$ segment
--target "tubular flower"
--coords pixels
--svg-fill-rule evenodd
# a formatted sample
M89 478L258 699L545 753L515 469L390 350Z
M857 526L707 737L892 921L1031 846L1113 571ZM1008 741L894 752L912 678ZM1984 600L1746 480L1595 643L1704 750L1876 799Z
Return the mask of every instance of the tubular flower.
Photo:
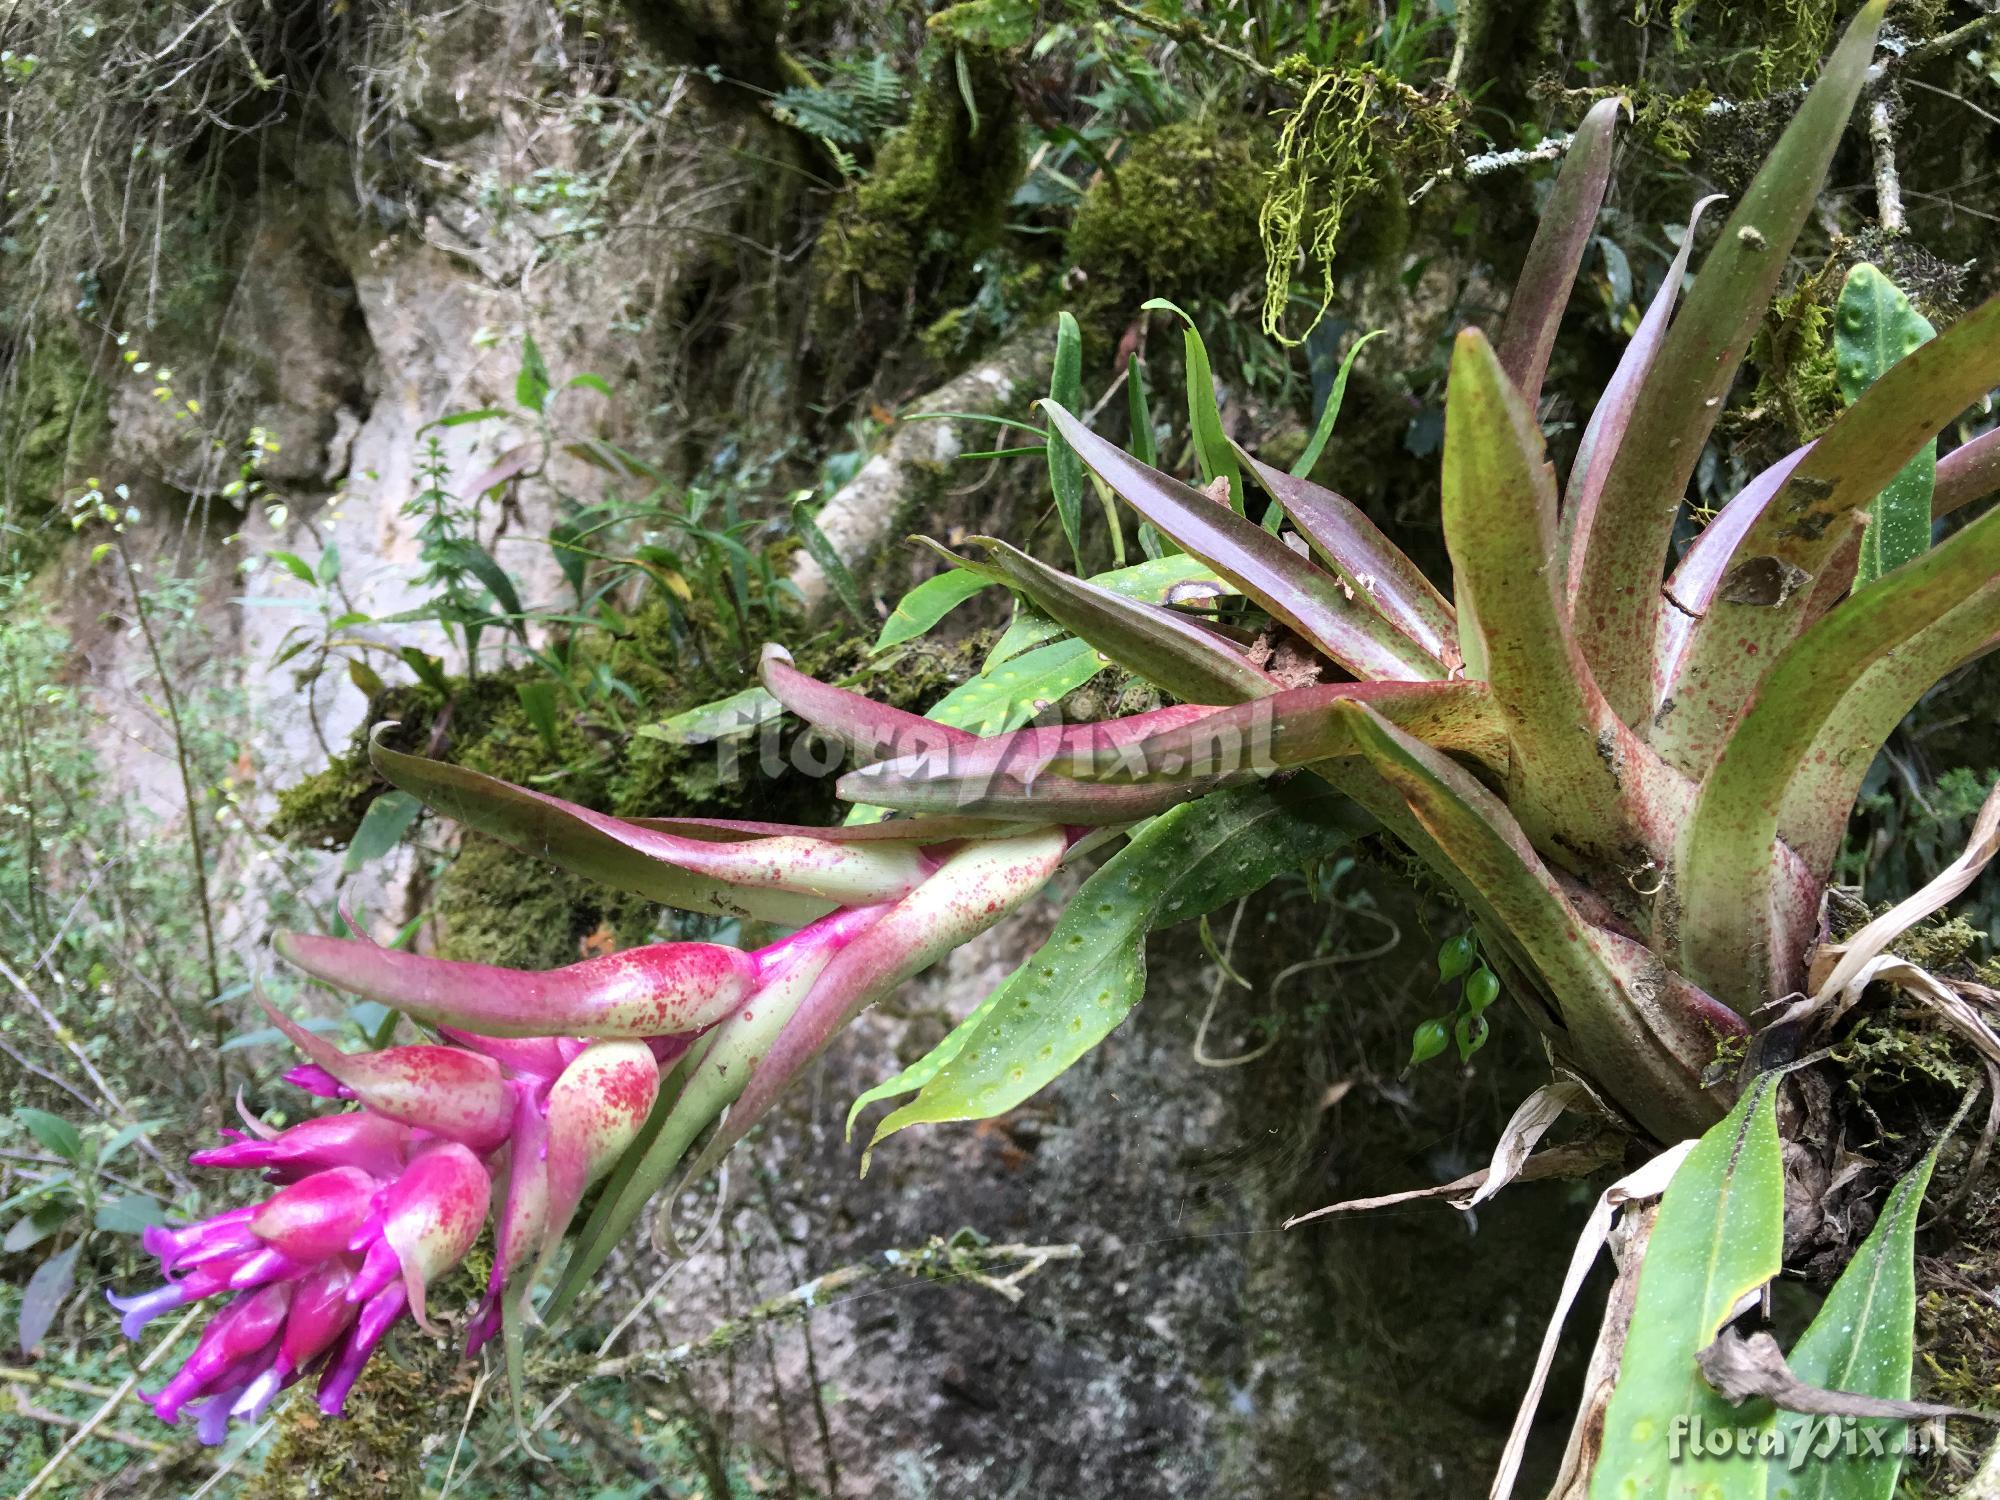
M284 1076L307 1093L359 1107L275 1131L250 1118L220 1146L194 1154L195 1165L260 1169L277 1190L260 1203L145 1236L166 1280L153 1290L114 1298L128 1338L166 1310L227 1296L187 1362L149 1401L165 1422L192 1411L204 1441L220 1441L232 1418L255 1419L284 1388L316 1373L320 1408L336 1415L374 1348L405 1314L428 1329L428 1289L466 1255L491 1212L496 1252L486 1292L466 1323L468 1354L492 1337L558 1248L585 1194L639 1139L671 1073L676 1082L650 1148L613 1206L612 1236L598 1236L598 1259L707 1126L742 1098L716 1143L726 1149L854 1013L1012 909L1052 874L1070 842L1064 831L959 819L907 824L916 837L820 838L850 830L764 829L738 840L660 833L632 839L648 862L675 860L690 880L736 880L745 893L848 899L756 952L708 943L657 944L539 974L393 952L363 940L281 935L277 950L318 980L386 1002L436 1028L443 1041L349 1054L267 1006L272 1019L308 1059ZM537 794L520 793L537 817L600 834L608 821ZM727 903L735 884L704 893L702 910ZM628 881L659 889L664 876L627 871Z

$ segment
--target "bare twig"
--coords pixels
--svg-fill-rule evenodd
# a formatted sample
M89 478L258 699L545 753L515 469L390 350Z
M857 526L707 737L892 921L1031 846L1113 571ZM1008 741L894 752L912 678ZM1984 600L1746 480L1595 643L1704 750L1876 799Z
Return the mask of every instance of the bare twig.
M187 821L192 865L204 942L205 966L211 1004L223 991L209 888L206 854L201 831L200 808L196 798L179 703L139 584L137 572L123 531L115 533L115 541L134 604L136 619L148 650L169 719ZM226 1019L218 1008L214 1015L218 1109L226 1111L227 1090L226 1063L220 1047L226 1035Z
M1867 91L1868 104L1867 127L1872 150L1878 221L1884 233L1899 236L1907 232L1907 217L1904 207L1896 154L1894 123L1898 102L1889 72L1884 66L1871 68Z
M1291 87L1271 69L1250 54L1220 39L1191 19L1175 21L1152 15L1122 0L1109 0L1108 9L1134 23L1185 45L1195 46L1227 58L1243 67L1264 82L1291 92Z
M1024 1296L1019 1283L1051 1262L1080 1259L1082 1251L1078 1244L960 1246L935 1237L920 1249L882 1251L879 1262L861 1262L838 1268L756 1306L742 1316L720 1324L702 1339L600 1362L589 1372L592 1378L618 1377L636 1372L663 1372L730 1349L744 1336L773 1321L804 1318L854 1288L894 1273L914 1280L969 1281L1016 1303Z
M92 1416L86 1419L17 1495L15 1500L32 1500L65 1465L80 1447L99 1430L121 1404L132 1395L142 1377L165 1358L177 1345L182 1335L206 1309L198 1306L189 1311L154 1349L112 1393Z

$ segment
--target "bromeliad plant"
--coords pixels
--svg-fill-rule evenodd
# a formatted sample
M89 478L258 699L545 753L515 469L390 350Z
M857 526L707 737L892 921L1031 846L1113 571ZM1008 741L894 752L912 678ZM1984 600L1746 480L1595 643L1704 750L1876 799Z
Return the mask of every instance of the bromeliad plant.
M382 1328L471 1242L458 1211L498 1181L500 1254L474 1337L520 1319L526 1292L597 1172L610 1173L543 1316L559 1314L704 1134L694 1173L728 1149L854 1014L1028 900L1068 857L1121 832L1131 840L1081 887L1046 944L928 1057L856 1102L915 1094L878 1128L999 1114L1048 1082L1111 1030L1142 994L1147 930L1208 911L1379 826L1428 863L1474 914L1481 947L1571 1078L1636 1135L1666 1144L1701 1134L1731 1109L1738 1056L1757 1060L1786 1037L1757 1023L1770 1003L1799 990L1848 812L1874 753L1925 688L2000 637L2000 516L1988 511L1935 546L1908 507L1946 516L2000 481L1993 434L1938 461L1928 492L1908 474L1940 429L2000 381L2000 301L1891 358L1822 437L1749 482L1665 575L1684 491L1830 161L1869 62L1882 4L1857 19L1682 296L1694 225L1592 417L1565 486L1555 481L1534 412L1558 325L1608 181L1617 104L1598 105L1578 130L1499 334L1461 333L1451 363L1443 460L1443 527L1453 569L1449 600L1344 497L1239 452L1209 454L1227 489L1196 490L1120 450L1051 402L1052 435L1181 551L1092 583L996 540L935 598L906 600L896 619L934 618L973 587L1001 583L1088 654L1145 678L1182 704L1106 723L977 735L813 680L767 649L764 690L854 754L841 795L891 816L835 828L613 818L375 742L376 769L440 813L560 866L678 908L797 929L764 949L669 943L532 976L324 938L283 937L278 951L314 977L394 1006L444 1043L343 1058L301 1032L307 1086L359 1099L362 1111L217 1154L273 1167L286 1186L267 1206L160 1239L170 1283L143 1310L232 1289L237 1296L162 1407L196 1396L241 1413L321 1361L333 1401ZM1843 339L1883 352L1902 325L1843 309ZM619 1069L616 1091L590 1085L599 1114L557 1107L584 1067ZM367 1160L337 1151L286 1142L319 1131L368 1136ZM1183 594L1245 601L1229 618L1175 607ZM1245 473L1270 496L1264 525L1246 513Z

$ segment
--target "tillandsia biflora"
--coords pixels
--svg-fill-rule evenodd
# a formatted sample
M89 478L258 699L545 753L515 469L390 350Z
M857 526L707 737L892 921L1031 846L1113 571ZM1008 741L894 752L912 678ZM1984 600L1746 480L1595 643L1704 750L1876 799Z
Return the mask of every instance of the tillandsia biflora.
M1441 517L1453 573L1448 597L1342 496L1208 437L1217 485L1196 490L1104 440L1053 401L1050 433L1166 540L1153 561L1093 583L987 539L929 618L989 583L1014 591L1052 637L1073 635L1092 671L1114 662L1182 703L1114 721L979 735L811 679L769 647L759 673L770 696L852 754L840 794L867 809L841 827L610 817L374 741L377 771L445 816L574 872L677 908L791 930L766 948L669 942L534 975L389 951L360 940L283 936L278 953L314 978L397 1008L439 1043L348 1057L295 1030L312 1062L295 1079L361 1108L199 1158L268 1167L283 1189L263 1207L157 1237L168 1286L135 1302L133 1317L227 1290L236 1295L158 1403L164 1417L196 1398L214 1427L317 1368L330 1407L388 1324L470 1245L492 1183L499 1251L473 1340L514 1319L594 1178L609 1175L541 1316L558 1316L661 1187L712 1165L855 1014L1021 906L1072 856L1122 834L1131 840L1082 886L1045 945L932 1054L859 1101L913 1094L881 1127L1001 1113L1050 1080L1116 1024L1143 991L1146 930L1210 910L1378 828L1425 860L1472 912L1480 945L1576 1090L1637 1136L1664 1144L1699 1135L1731 1110L1742 1074L1718 1060L1774 1061L1793 1038L1760 1023L1771 1003L1802 989L1843 827L1873 755L1926 688L2000 638L2000 516L1990 510L1938 542L1899 515L1900 556L1879 544L1884 494L1945 426L2000 381L2000 300L1892 353L1823 436L1751 480L1667 570L1686 488L1824 177L1868 67L1883 5L1857 18L1683 293L1704 201L1591 418L1565 485L1553 474L1534 413L1555 336L1609 179L1619 103L1594 107L1575 136L1504 322L1457 337L1446 400ZM1992 492L1997 433L1942 458L1922 503L1942 518ZM1256 519L1245 476L1268 498Z

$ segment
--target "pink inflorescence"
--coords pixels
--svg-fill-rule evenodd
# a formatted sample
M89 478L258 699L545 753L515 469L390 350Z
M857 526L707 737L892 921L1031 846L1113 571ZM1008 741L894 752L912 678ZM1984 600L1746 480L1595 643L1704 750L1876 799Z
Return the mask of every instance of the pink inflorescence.
M319 980L384 1001L434 1028L443 1041L348 1055L273 1009L270 1016L307 1058L285 1078L308 1094L359 1106L275 1131L245 1116L248 1131L191 1158L195 1165L259 1169L278 1190L262 1202L144 1237L166 1280L152 1291L112 1298L130 1338L161 1313L213 1298L227 1298L180 1369L148 1400L164 1422L191 1411L204 1441L220 1442L233 1418L256 1419L285 1388L316 1374L320 1408L337 1415L368 1357L405 1312L427 1329L426 1288L465 1257L491 1212L495 1220L493 1274L467 1325L469 1353L492 1338L559 1243L587 1190L636 1140L660 1096L662 1071L683 1072L657 1133L684 1148L727 1107L732 1115L711 1149L726 1149L852 1013L1014 907L1051 875L1068 841L1054 828L947 849L936 861L913 850L835 851L833 910L755 953L707 943L657 944L538 975L387 950L362 940L282 935L277 951ZM784 858L819 871L827 861L808 838L770 840Z

